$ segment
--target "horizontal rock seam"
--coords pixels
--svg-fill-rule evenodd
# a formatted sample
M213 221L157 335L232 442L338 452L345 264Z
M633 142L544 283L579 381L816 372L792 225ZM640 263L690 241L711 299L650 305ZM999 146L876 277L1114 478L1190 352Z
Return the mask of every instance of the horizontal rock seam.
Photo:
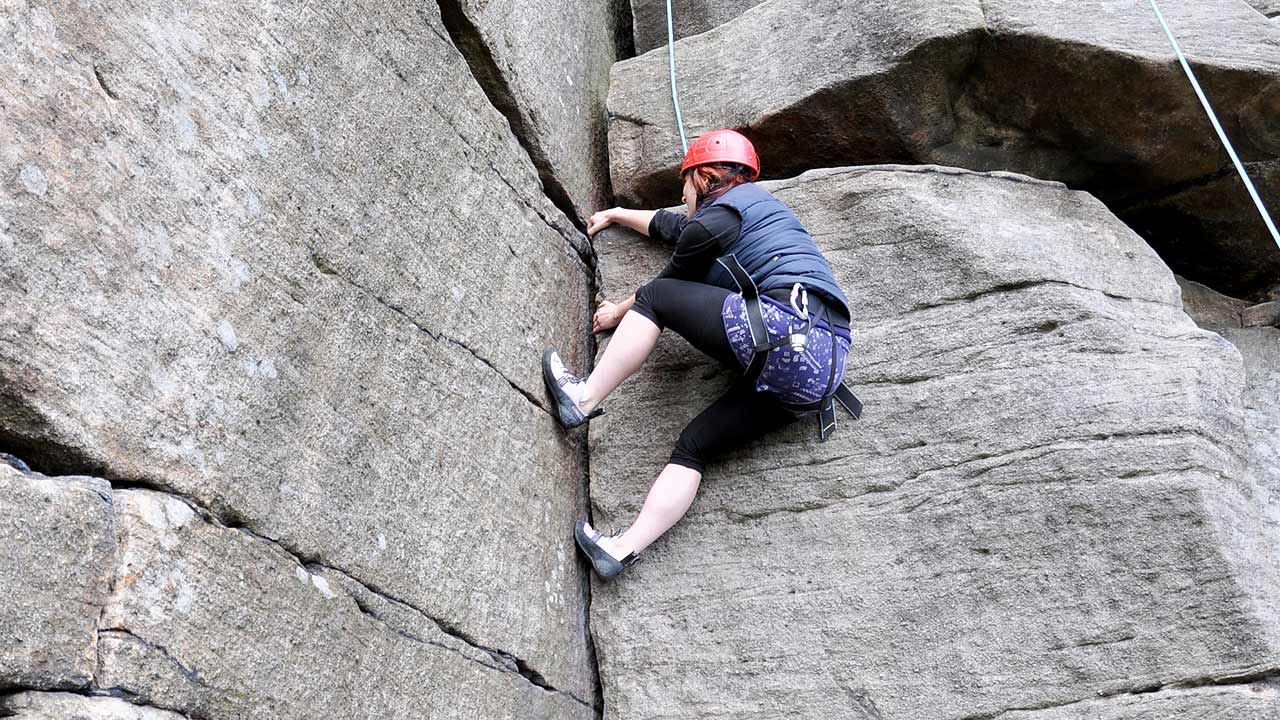
M8 713L5 709L5 704L8 699L24 692L47 694L61 694L74 695L87 698L98 698L107 697L125 701L137 707L163 711L179 715L190 720L204 720L183 712L139 701L132 693L112 690L68 689L50 690L41 688L18 686L4 687L4 694L0 694L0 718L14 717L14 714Z
M479 644L466 632L429 614L420 607L396 597L377 586L363 580L341 567L328 564L320 557L306 554L285 542L258 532L247 523L230 513L219 513L202 505L194 499L154 481L116 478L86 459L81 459L82 467L73 468L64 466L58 468L36 467L36 472L51 471L51 477L73 475L103 476L114 490L142 490L173 497L191 508L202 520L223 528L239 531L259 541L270 544L303 568L317 567L340 574L370 593L409 610L429 621L442 632L493 658L496 664L478 663L491 669L519 675L526 681L544 691L562 695L587 708L597 707L570 692L557 689L546 681L544 676L523 659L511 653ZM198 682L198 677L167 650L139 638L141 642L156 649L178 665L186 676ZM393 628L384 620L358 603L359 609L405 637L440 647L445 646L408 635ZM126 628L100 628L99 632L119 632L138 638ZM64 457L80 457L73 451L60 454Z
M1163 683L1136 686L1068 701L1032 706L1009 708L990 713L985 713L967 716L959 720L991 720L1012 712L1032 712L1069 706L1092 701L1112 699L1128 695L1145 695L1167 690L1180 690L1210 687L1230 686L1262 682L1280 678L1280 665L1241 669L1198 677L1179 679Z
M493 362L481 355L468 345L441 332L432 330L411 315L402 307L386 300L376 293L343 274L327 262L322 256L312 253L311 260L319 272L327 276L334 277L364 294L380 305L400 316L433 340L450 344L463 350L489 368L532 404L545 413L551 414L541 400L509 378L496 367Z

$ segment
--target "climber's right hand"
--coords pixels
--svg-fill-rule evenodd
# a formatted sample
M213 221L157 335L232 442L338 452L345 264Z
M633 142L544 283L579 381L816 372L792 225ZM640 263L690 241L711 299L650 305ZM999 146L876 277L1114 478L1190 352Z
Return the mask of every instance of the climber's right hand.
M597 212L590 216L588 223L587 233L589 237L593 237L598 232L615 223L616 219L615 212L618 208L614 208Z
M602 301L593 316L592 323L592 333L599 333L614 329L620 322L625 311L620 304L616 304L608 301Z

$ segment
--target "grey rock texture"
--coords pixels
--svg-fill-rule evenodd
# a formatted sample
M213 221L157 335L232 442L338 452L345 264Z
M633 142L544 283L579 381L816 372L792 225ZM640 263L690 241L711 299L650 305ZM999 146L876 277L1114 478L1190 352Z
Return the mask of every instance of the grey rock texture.
M1246 385L1242 397L1245 413L1249 466L1254 478L1269 494L1271 515L1277 533L1280 533L1280 328L1259 328L1225 329L1218 331L1241 352L1246 372Z
M852 299L856 341L850 376L868 407L862 423L845 422L830 443L816 444L811 426L794 428L732 454L710 469L691 514L619 582L594 587L592 621L609 718L737 717L987 718L1016 709L1053 707L1155 689L1265 678L1280 669L1275 536L1264 515L1261 490L1246 474L1240 357L1228 342L1195 326L1182 310L1175 279L1151 249L1089 195L1022 177L930 168L881 167L818 171L771 185L815 234ZM608 413L592 424L592 499L598 521L607 526L629 521L682 425L713 398L729 378L677 338L666 337L644 372L609 400ZM626 232L597 239L608 296L624 294L660 267L667 249ZM1154 703L1123 717L1157 717Z
M1147 4L1107 0L1063 4L1055 0L875 3L773 0L714 30L677 42L682 104L690 136L721 126L745 129L757 144L767 177L787 177L815 167L884 162L938 163L980 170L1011 170L1088 189L1125 214L1155 205L1160 210L1142 220L1148 237L1184 274L1230 291L1255 292L1280 277L1280 263L1258 219L1236 208L1249 201L1223 171L1230 165ZM1243 158L1254 163L1273 162L1280 154L1275 118L1280 100L1280 31L1241 0L1213 3L1173 0L1162 4L1204 82ZM611 174L615 192L626 202L659 205L676 201L679 186L672 181L681 153L667 83L665 53L655 52L614 65L609 101ZM1195 222L1166 238L1156 231L1175 224L1178 213L1192 213ZM1262 178L1261 189L1272 206L1280 205L1275 179ZM1235 264L1211 260L1226 249Z
M612 197L608 182L606 103L610 67L618 58L622 20L618 0L521 0L496 4L487 0L441 0L445 24L490 98L504 114L538 166L544 188L563 210L585 222L590 213L609 206Z
M1180 279L1184 306L1188 314L1202 327L1218 333L1233 344L1241 354L1245 371L1245 385L1241 398L1244 408L1249 472L1267 494L1272 521L1275 525L1275 532L1280 534L1280 327L1243 327L1242 315L1250 309L1247 302L1220 294L1200 284Z
M705 32L731 20L765 0L672 0L673 29L677 40L689 36ZM665 48L668 40L667 27L666 0L631 0L636 53L644 53L656 48Z
M1280 327L1280 301L1272 301L1255 305L1244 309L1241 314L1242 324L1246 327Z
M89 697L66 693L24 692L0 699L0 709L18 720L182 720L185 716L172 712L137 706L120 699L109 697Z
M1249 302L1224 295L1200 283L1178 277L1184 310L1200 327L1219 333L1224 329L1237 329L1242 327L1242 312L1249 307Z
M96 661L96 634L98 617L105 603L115 550L110 489L104 481L85 478L50 478L24 475L4 464L0 469L0 589L0 687L71 688L86 684L93 678Z
M543 194L536 169L473 78L431 4L238 2L193 5L146 1L44 6L10 2L0 14L0 96L7 135L0 147L0 445L48 469L99 474L185 494L231 524L242 525L422 609L483 645L509 653L562 691L592 698L594 683L585 630L585 584L565 530L583 507L581 442L558 433L546 410L536 357L548 345L585 365L592 344L584 329L592 287L586 240Z
M1268 18L1274 18L1280 15L1280 1L1276 0L1246 0L1250 5Z
M1233 720L1273 720L1280 711L1280 687L1273 683L1256 683L1207 688L1178 689L1081 702L1062 707L1010 712L1000 716L1004 720L1166 720L1172 718L1229 718Z
M194 717L314 718L321 717L453 718L592 718L591 708L566 693L541 688L499 656L461 641L414 608L381 596L331 569L302 563L275 544L245 532L213 523L176 497L144 491L116 492L121 557L114 580L115 591L102 617L100 686L123 691L144 704L176 710Z

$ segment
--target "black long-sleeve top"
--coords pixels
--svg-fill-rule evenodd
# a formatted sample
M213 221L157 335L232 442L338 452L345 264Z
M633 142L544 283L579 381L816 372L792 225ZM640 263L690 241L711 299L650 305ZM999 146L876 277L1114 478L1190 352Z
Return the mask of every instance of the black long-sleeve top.
M742 219L735 209L723 205L715 205L700 213L696 220L665 210L657 210L648 227L650 237L660 239L675 245L672 256L667 265L657 277L702 282L717 259L725 254L741 233ZM831 308L828 319L837 326L846 329L850 327L849 318L842 310ZM810 294L810 304L814 312L819 313L829 305L820 296ZM789 302L789 288L764 293L784 303Z
M735 209L722 205L717 205L706 209L694 220L666 210L658 210L649 224L649 236L674 244L674 251L667 265L657 277L696 281L702 281L711 267L739 237L743 221Z

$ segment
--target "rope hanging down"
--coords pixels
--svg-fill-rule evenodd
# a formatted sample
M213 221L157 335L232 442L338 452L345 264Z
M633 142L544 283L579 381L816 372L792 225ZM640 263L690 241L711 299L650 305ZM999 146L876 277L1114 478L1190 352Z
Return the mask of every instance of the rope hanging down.
M1264 204L1220 123L1161 11L1155 0L1149 1L1181 64L1222 143L1226 149L1274 240L1280 247L1280 235Z
M674 43L675 43L673 21L672 0L666 0L667 25L671 95L673 103L682 146L682 152L687 153L688 147L676 86L676 69Z

